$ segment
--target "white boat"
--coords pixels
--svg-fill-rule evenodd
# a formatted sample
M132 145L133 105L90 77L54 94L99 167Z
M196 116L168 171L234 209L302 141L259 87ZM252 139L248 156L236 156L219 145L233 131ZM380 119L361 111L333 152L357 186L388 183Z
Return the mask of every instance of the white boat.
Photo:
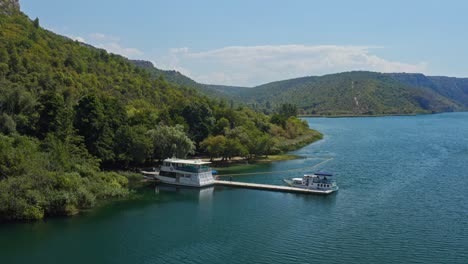
M159 173L156 175L154 177L164 183L168 184L184 186L197 187L201 187L213 185L215 181L212 174L212 169L207 165L211 163L199 160L191 160L172 158L170 159L165 159L161 165Z
M299 188L314 190L325 191L329 191L333 192L339 189L334 178L333 174L327 173L315 173L313 174L305 174L302 178L284 179L284 180L289 186Z

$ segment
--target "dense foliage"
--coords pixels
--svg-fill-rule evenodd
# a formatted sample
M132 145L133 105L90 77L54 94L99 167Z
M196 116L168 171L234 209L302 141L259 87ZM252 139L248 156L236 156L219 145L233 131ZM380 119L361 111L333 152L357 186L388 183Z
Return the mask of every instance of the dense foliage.
M123 196L127 194L127 178L113 172L99 172L99 161L88 154L86 150L78 144L64 141L50 134L41 142L36 139L19 135L5 136L0 134L0 220L32 220L54 215L68 215L76 213L79 209L91 207L95 204L96 200L111 197Z
M131 63L127 59L60 36L41 28L37 19L32 21L20 13L12 16L0 15L0 220L39 219L45 216L73 214L80 209L92 206L96 200L127 194L126 178L114 173L104 173L101 169L125 169L173 156L183 157L193 154L207 153L212 157L230 158L236 156L250 158L280 151L283 147L278 143L285 140L308 135L312 133L307 124L292 116L283 116L281 122L274 122L270 117L247 108L238 107L223 100L212 99L199 95L195 90L172 84Z

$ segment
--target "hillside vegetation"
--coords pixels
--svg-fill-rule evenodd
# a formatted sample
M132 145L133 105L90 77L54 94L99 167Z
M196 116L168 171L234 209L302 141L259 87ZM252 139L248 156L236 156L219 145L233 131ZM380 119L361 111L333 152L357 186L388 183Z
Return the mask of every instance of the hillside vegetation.
M335 115L370 115L393 114L409 114L454 111L463 109L463 105L458 102L446 97L432 89L403 83L389 75L380 73L368 72L348 72L317 77L307 77L271 83L247 90L240 95L244 100L250 102L260 108L268 111L278 105L286 102L296 104L302 114Z
M151 63L139 61L136 65L149 69L154 77L162 76L171 81L185 87L191 87L212 98L222 98L237 105L247 105L260 112L271 113L282 104L289 103L297 105L301 114L324 115L368 115L411 114L459 111L468 110L468 79L438 76L426 76L422 74L366 72L362 71L333 74L322 76L311 76L269 83L252 88L228 86L200 84L176 71L165 71L155 68Z
M233 107L223 100L213 99L200 95L196 90L168 82L163 78L155 78L152 72L134 65L126 59L55 34L40 27L39 19L32 21L19 11L14 11L0 15L0 220L32 220L49 216L74 214L81 209L93 206L97 201L111 197L125 196L128 192L128 178L109 170L124 170L176 155L180 157L201 153L216 157L241 156L247 158L279 152L286 147L278 143L288 139L303 138L307 140L320 138L320 133L310 130L306 123L294 117L295 113L279 111L275 119L244 107ZM221 143L211 144L213 138L221 139Z

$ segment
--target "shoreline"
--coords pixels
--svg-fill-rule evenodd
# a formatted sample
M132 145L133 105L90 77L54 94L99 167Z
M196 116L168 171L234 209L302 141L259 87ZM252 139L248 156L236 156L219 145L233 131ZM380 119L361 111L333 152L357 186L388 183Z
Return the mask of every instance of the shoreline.
M384 114L364 115L347 114L331 115L310 114L301 115L298 115L298 118L308 118L312 117L317 118L348 118L369 117L394 117L403 116L401 117L410 116L431 115L443 114L452 113L459 113L468 112L466 111L455 111L451 112L437 112L431 113L433 112L419 113L414 113L402 114L404 113L398 114Z
M212 168L218 171L218 176L222 176L229 173L233 170L243 170L250 169L253 167L260 166L264 164L271 164L269 163L284 161L300 159L304 158L303 156L291 154L280 154L276 155L268 155L268 157L261 157L248 161L249 160L239 159L235 160L234 162L222 164L216 164L216 166L214 162Z
M388 117L399 116L415 116L422 115L441 114L439 113L412 113L408 114L388 114L368 115L355 115L351 114L333 115L311 115L313 114L307 115L298 115L298 118L307 118L311 117L320 118L349 118L368 117L383 117L390 116Z
M294 154L290 154L289 152L297 150L323 139L323 134L314 129L310 129L308 134L303 135L298 137L294 139L288 139L284 141L285 142L277 147L281 150L279 154L273 154L266 156L258 157L251 160L247 160L240 157L236 157L233 161L225 161L221 163L216 164L215 160L212 167L220 172L219 176L222 176L222 173L227 174L230 170L243 169L241 170L247 169L264 164L282 161L301 159L306 158L299 155Z

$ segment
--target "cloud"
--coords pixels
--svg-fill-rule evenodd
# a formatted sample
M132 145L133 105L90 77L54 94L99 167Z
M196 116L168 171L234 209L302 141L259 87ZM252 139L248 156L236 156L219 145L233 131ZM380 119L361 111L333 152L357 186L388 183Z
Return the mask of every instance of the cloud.
M77 36L69 35L67 36L73 40L79 41L80 42L85 43L86 41L83 37Z
M96 47L104 49L111 53L118 54L128 58L133 59L141 58L144 53L138 49L134 48L130 48L121 46L119 43L115 42L109 42L107 43L103 43L95 44Z
M89 44L98 48L104 49L111 53L118 54L131 59L141 59L145 53L140 50L136 48L126 47L122 45L120 41L121 41L119 37L104 34L100 33L93 33L89 34L85 37L68 34L63 34L70 38L77 41Z
M131 59L141 58L145 54L140 50L136 48L124 47L120 42L120 38L115 36L108 35L100 33L93 33L89 34L90 44L98 48L104 49L112 53L121 55Z
M167 55L161 61L166 68L176 69L200 82L231 85L240 85L251 86L273 81L311 75L320 75L337 72L356 70L364 70L384 72L425 72L427 68L427 63L421 62L414 64L388 60L373 54L373 50L383 48L372 46L353 46L319 45L310 46L302 45L267 45L263 46L231 46L212 50L196 52L186 48L178 48L170 49ZM189 69L190 73L184 69Z

